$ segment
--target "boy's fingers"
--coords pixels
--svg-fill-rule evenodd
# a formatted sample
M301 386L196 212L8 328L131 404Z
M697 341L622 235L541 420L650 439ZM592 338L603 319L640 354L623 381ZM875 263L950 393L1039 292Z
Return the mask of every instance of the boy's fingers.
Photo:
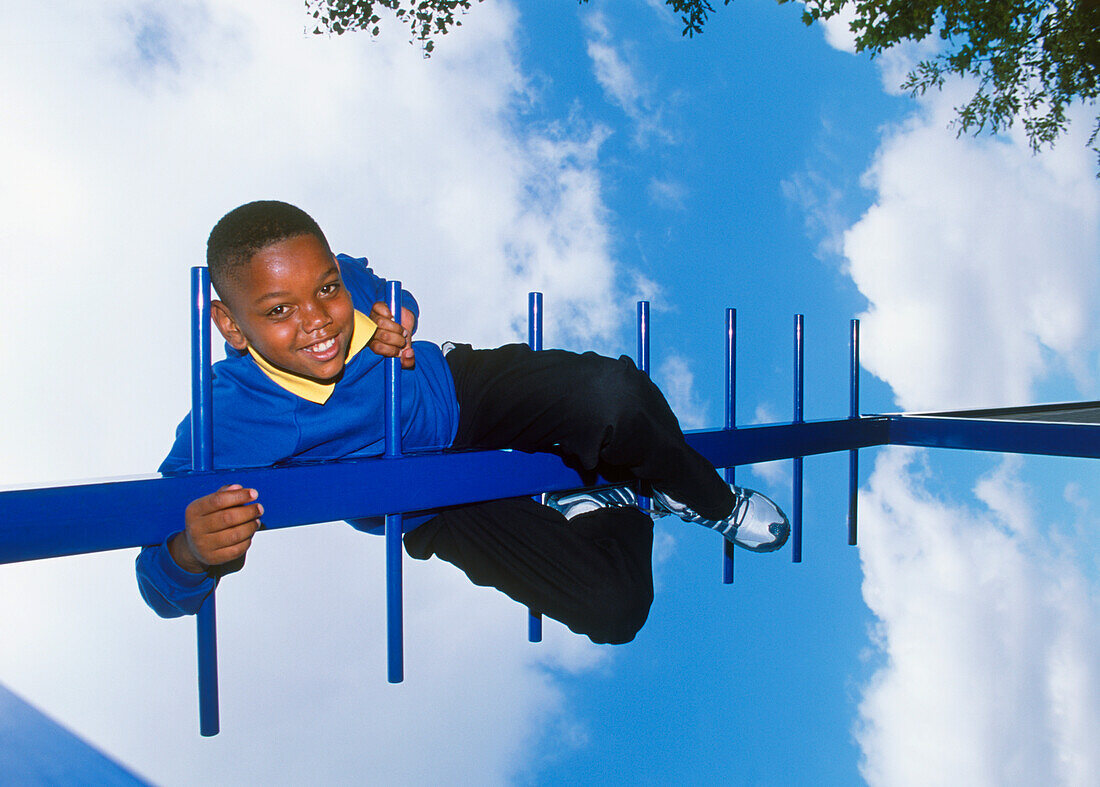
M384 330L389 332L402 333L407 333L407 329L402 325L391 318L382 318L380 317L376 324L380 330Z
M200 562L209 565L220 565L243 555L249 547L253 536L260 526L258 520L253 519L229 529L212 532L190 539L191 551Z
M377 331L368 344L371 350L377 354L389 357L396 357L403 349L407 347L408 343L404 335L397 333L385 331Z
M400 333L407 336L415 321L415 317L409 309L402 309L402 320L399 324L395 319L387 304L379 302L373 305L369 318L375 323L379 330L392 331Z
M390 321L379 324L375 332L375 338L384 339L387 343L404 342L409 334L406 328Z
M386 357L395 357L400 351L400 347L379 341L372 340L368 345L373 353Z
M259 502L250 505L227 508L213 513L208 518L211 525L209 532L225 531L251 521L256 520L262 515L264 508Z
M400 330L383 330L379 329L372 338L376 341L389 345L403 347L406 343L406 335Z
M206 541L207 550L213 552L232 547L239 544L249 542L258 528L256 520L250 520L242 524L210 534Z
M200 501L205 501L206 505L200 507L199 514L207 514L226 509L247 504L259 498L257 490L249 488L245 488L235 484L220 489L216 492L204 498L200 498Z

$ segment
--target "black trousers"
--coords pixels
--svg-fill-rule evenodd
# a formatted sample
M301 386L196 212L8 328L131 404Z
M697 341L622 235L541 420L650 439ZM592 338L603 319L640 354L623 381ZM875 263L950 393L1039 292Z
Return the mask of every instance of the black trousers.
M590 353L581 355L558 350L534 351L520 344L478 351L466 345L458 345L446 355L455 383L460 412L455 448L510 449L555 453L585 476L599 473L612 480L640 480L659 488L708 517L720 519L731 511L734 497L708 461L687 445L678 422L658 388L625 357L616 360ZM466 506L443 512L404 536L406 551L417 560L437 556L461 568L475 584L497 587L515 600L598 642L629 642L645 622L652 602L652 520L633 508L600 509L567 521L560 513L525 497Z

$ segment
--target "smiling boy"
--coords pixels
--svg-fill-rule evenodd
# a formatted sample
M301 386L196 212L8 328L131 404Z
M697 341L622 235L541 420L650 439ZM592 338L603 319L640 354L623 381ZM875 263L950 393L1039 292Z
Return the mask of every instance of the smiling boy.
M401 357L403 449L504 448L555 453L575 469L651 484L657 509L720 531L730 541L754 551L773 551L783 545L790 529L781 511L765 496L725 484L707 461L688 446L660 391L628 360L551 350L535 352L521 344L486 350L411 342L419 314L415 299L403 291L401 324L396 323L384 302L385 283L361 259L333 255L322 231L306 213L284 202L262 201L240 206L217 223L208 241L208 267L219 298L213 305L213 319L227 343L227 358L214 366L214 465L219 468L270 466L300 460L327 460L381 455L383 448L383 358ZM477 584L492 586L598 642L629 642L645 621L652 601L652 519L638 509L630 486L555 496L546 507L525 497L466 506L441 513L405 536L405 550L420 560L436 555L458 566ZM184 513L183 528L158 546L144 548L136 561L139 585L146 602L163 617L194 613L222 575L240 568L264 510L256 491L231 484L192 502ZM161 473L181 472L190 469L189 416L182 422Z

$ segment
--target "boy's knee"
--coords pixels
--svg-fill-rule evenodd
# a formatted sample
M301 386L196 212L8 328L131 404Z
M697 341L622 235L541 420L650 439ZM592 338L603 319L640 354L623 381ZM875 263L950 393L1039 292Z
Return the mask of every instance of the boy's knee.
M611 594L601 594L591 598L585 614L586 621L581 625L573 628L577 633L582 633L598 644L622 644L632 641L646 622L653 599L652 588L638 588L628 591Z

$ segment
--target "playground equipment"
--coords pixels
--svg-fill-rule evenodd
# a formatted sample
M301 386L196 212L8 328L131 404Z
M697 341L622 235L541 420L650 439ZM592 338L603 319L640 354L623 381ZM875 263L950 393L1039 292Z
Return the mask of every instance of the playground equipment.
M584 481L555 456L508 451L484 451L405 454L400 446L400 376L398 359L386 359L386 444L382 458L236 470L214 470L209 279L205 267L192 270L192 425L193 473L178 476L105 479L67 486L33 487L0 491L0 564L161 543L167 535L179 528L179 513L192 500L224 484L235 483L258 489L264 502L264 525L269 530L335 520L382 518L385 526L387 606L388 680L403 681L402 582L401 533L442 507L579 488ZM791 550L793 563L802 560L802 457L849 450L848 544L857 543L858 449L883 445L901 445L1100 458L1096 429L1100 416L1100 401L944 413L859 415L859 322L850 321L850 414L839 419L808 421L803 419L803 316L794 318L793 411L791 422L738 427L734 422L736 383L736 311L727 308L725 427L688 433L688 442L732 481L735 466L788 458L794 460ZM215 597L212 593L197 616L200 733L206 737L219 731ZM638 303L637 366L649 371L649 303ZM529 344L538 350L542 344L542 297L532 292L529 301ZM724 541L723 582L733 582L733 555ZM541 640L541 619L530 611L527 636L534 642ZM399 320L400 282L389 282L390 307ZM323 484L328 493L322 498L304 492Z

